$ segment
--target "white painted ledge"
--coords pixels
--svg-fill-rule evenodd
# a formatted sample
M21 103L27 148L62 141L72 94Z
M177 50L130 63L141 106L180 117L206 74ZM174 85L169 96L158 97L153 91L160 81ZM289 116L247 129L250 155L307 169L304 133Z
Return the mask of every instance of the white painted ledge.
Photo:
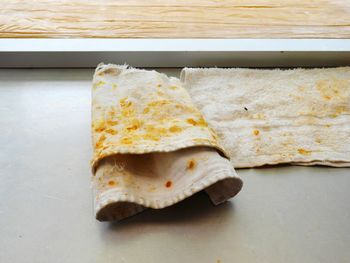
M99 62L114 63L126 63L134 66L143 67L223 66L260 67L320 66L338 66L350 64L350 40L332 39L0 39L0 67L95 67Z

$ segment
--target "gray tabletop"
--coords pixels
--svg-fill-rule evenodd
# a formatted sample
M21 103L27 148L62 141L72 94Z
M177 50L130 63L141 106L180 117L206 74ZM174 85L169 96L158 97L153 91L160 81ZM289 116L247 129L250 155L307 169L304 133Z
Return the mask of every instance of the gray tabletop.
M237 170L245 183L242 192L231 201L214 208L205 195L200 193L172 207L161 210L148 210L138 215L119 223L101 223L95 220L93 213L89 163L92 152L90 138L90 86L93 70L85 69L6 70L2 69L0 76L0 262L210 262L350 262L350 169L340 168L283 166L281 167ZM168 70L167 74L178 75L178 70Z

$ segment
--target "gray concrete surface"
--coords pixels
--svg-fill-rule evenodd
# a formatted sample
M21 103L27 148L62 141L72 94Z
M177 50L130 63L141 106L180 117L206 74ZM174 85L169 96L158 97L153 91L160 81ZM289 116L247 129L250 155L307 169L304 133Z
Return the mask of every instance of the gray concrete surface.
M90 86L93 70L83 69L63 69L9 70L1 69L0 74L0 263L35 262L156 262L222 262L350 262L350 169L342 168L302 167L283 167L238 170L245 183L242 192L230 202L214 208L205 195L201 193L172 207L158 211L150 210L119 223L101 223L95 220L93 214L89 162L91 156L90 135ZM177 70L165 70L170 74L177 75Z

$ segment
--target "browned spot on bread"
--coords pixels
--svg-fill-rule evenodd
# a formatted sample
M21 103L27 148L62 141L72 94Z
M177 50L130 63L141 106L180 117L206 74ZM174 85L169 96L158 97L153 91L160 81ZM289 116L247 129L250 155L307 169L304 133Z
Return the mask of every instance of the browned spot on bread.
M195 119L190 118L186 120L187 122L188 123L192 125L197 126L207 127L208 125L207 123L201 115L198 120L193 120Z
M129 126L125 128L128 130L126 131L131 131L136 130L140 128L142 124L141 121L140 121L136 119L135 119L131 121Z
M172 186L172 182L171 181L167 181L165 184L165 187L170 188Z
M145 113L145 114L149 113L150 109L151 108L146 107L145 109L144 107L143 113Z
M206 127L209 125L207 123L202 116L201 116L197 122L197 125L200 126Z
M253 132L254 135L257 136L258 136L260 132L258 131L260 130L255 129Z
M192 125L196 125L198 123L196 121L191 118L187 119L187 122Z
M187 170L193 170L194 169L196 165L196 161L192 159L187 162L187 167L186 165Z
M108 181L108 185L110 186L114 186L118 184L113 180L109 180L111 181Z

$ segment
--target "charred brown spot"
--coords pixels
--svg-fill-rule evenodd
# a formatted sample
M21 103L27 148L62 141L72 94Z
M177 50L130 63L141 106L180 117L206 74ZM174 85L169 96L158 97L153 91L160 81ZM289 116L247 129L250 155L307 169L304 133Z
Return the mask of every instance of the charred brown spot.
M187 164L187 170L193 170L195 168L196 164L195 160L192 159L188 161Z
M109 180L111 181L108 181L108 185L111 186L115 186L116 184L117 183L113 180Z
M167 181L165 184L165 187L170 188L172 186L172 182L171 181Z

